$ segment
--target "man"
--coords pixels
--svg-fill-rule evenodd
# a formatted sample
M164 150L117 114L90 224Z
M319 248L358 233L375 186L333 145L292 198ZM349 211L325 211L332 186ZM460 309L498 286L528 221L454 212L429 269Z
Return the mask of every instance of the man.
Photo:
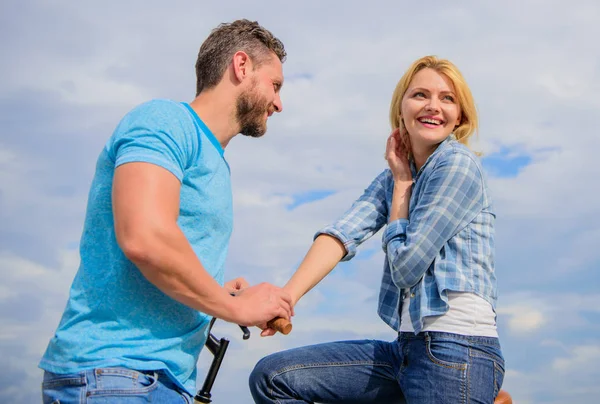
M223 285L223 269L232 227L232 202L229 167L223 156L223 150L237 133L258 138L265 133L268 116L283 111L279 91L283 83L282 67L286 54L282 43L256 22L240 20L215 28L201 47L196 64L197 96L190 104L156 99L137 107L124 117L100 154L90 192L80 249L81 261L62 320L40 363L44 370L43 395L45 403L79 403L83 397L100 397L107 402L125 403L141 399L163 403L190 401L195 391L196 363L205 341L211 316L246 326L262 325L278 315L287 319L293 314L289 295L281 289L266 283L251 287L241 278Z

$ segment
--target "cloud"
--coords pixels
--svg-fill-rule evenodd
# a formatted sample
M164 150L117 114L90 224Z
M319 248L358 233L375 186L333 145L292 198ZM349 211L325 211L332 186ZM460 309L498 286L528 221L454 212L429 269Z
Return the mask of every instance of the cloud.
M509 325L510 329L513 333L528 333L534 331L536 331L547 322L547 320L541 311L526 307L512 306L509 310L501 308L500 313L510 315Z
M569 352L571 356L564 358L558 358L554 360L552 366L554 370L561 372L579 372L583 369L595 366L600 358L600 346L596 345L586 345L582 346L576 346Z
M30 386L39 386L42 372L37 365L58 323L65 305L70 283L74 277L79 258L75 251L62 251L59 265L52 267L46 267L30 260L10 254L0 254L0 273L4 282L0 290L0 321L3 325L0 331L0 352L3 358L5 372L0 381L0 398L14 402L29 403L39 401L39 389Z
M556 357L551 350L546 350L547 359L543 361L530 371L520 371L512 369L506 371L504 384L510 386L509 390L515 402L554 404L559 404L565 402L587 404L596 403L600 389L595 381L600 375L599 369L596 365L598 356L598 346L581 345L573 347L568 353L568 357Z
M541 332L552 332L557 333L557 320L565 328L572 330L579 329L589 329L595 326L595 321L586 318L586 313L600 314L600 295L593 293L588 294L569 292L557 293L545 292L520 292L516 293L508 293L501 296L497 311L499 316L508 321L509 330L514 336L537 335Z

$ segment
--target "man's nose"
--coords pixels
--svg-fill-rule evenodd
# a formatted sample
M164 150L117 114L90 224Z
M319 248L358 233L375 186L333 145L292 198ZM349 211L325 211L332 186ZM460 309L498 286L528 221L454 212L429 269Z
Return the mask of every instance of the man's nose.
M281 98L279 94L276 94L276 96L273 104L276 112L282 112L283 108Z

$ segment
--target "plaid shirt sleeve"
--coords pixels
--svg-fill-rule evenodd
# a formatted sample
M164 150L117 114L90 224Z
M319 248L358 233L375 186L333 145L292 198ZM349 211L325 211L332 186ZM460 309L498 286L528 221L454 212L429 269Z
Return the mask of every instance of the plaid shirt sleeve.
M383 248L386 253L393 281L398 288L409 288L418 283L448 240L476 215L483 203L483 181L482 174L470 155L455 149L451 149L436 161L436 165L427 178L423 178L424 182L418 193L416 205L411 208L409 220L399 219L389 224L383 236Z
M321 234L327 234L337 238L342 242L346 250L346 254L341 261L347 261L354 257L358 246L379 231L387 222L388 212L386 201L386 196L387 184L391 178L390 170L386 170L377 176L364 192L362 196L356 200L348 210L334 223L320 230L315 234L315 238Z

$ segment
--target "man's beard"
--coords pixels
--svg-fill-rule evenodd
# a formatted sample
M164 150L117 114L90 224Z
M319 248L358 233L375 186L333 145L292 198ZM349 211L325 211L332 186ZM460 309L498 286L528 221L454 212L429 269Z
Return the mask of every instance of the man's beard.
M256 91L256 82L251 88L240 94L237 100L236 118L240 126L240 133L243 135L257 138L262 136L267 132L265 114L268 114L270 103L264 100Z

